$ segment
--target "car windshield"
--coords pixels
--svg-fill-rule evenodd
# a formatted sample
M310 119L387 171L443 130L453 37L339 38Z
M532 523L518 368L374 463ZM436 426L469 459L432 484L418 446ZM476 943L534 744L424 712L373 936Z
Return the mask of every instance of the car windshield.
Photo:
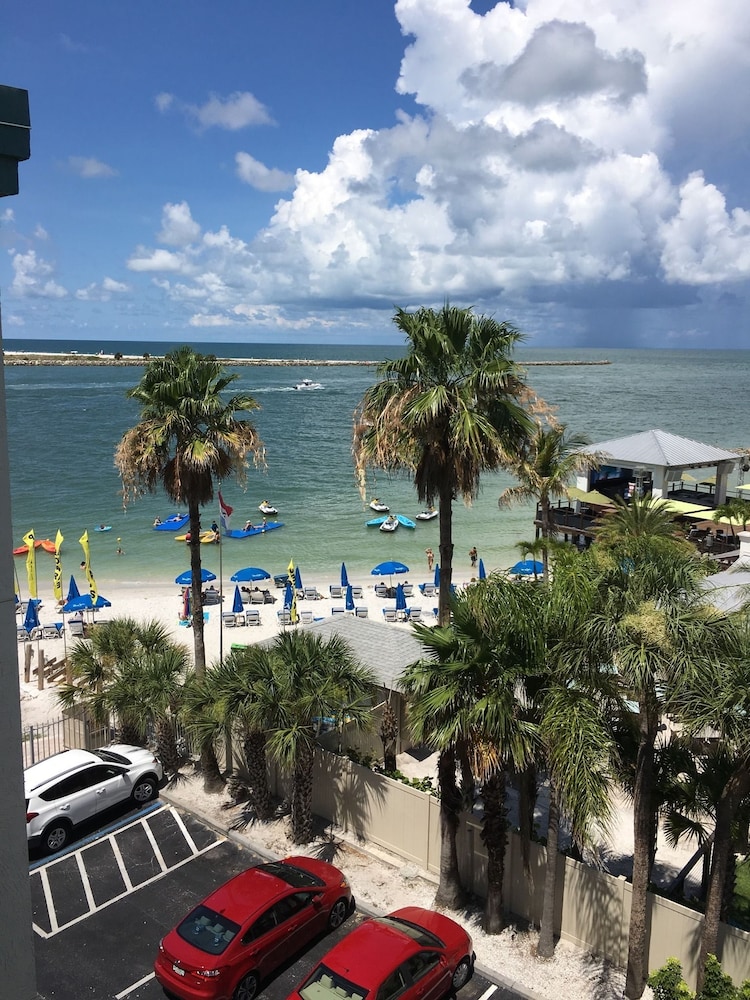
M132 762L124 756L104 748L101 748L91 751L102 760L111 763L115 763L124 766L130 766Z
M368 992L366 987L359 986L330 969L325 964L320 964L314 971L299 991L303 1000L364 1000Z
M325 883L319 878L305 870L285 862L272 862L259 866L259 869L268 873L282 880L294 888L301 888L322 887Z
M445 947L444 943L437 937L422 927L400 918L389 916L374 918L376 922L386 926L394 928L407 935L415 941L421 946L432 947Z
M222 954L240 930L239 925L201 904L181 922L177 929L178 935L190 944L211 955L217 955Z

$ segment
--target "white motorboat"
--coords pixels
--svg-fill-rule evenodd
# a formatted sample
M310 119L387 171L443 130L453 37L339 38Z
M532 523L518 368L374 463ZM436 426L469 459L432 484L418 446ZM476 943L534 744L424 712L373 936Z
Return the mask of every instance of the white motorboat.
M318 382L313 382L312 380L305 378L293 388L297 390L313 390L322 389L323 385Z
M383 503L377 498L373 498L369 505L371 509L379 513L388 513L390 510L389 506Z
M438 511L434 507L430 507L425 510L421 512L416 515L416 520L423 521L430 521L438 516Z
M278 509L276 508L266 500L265 500L259 505L258 509L265 515L274 515L278 514Z
M389 516L380 526L379 531L389 533L395 532L398 528L400 523L397 517L393 516Z

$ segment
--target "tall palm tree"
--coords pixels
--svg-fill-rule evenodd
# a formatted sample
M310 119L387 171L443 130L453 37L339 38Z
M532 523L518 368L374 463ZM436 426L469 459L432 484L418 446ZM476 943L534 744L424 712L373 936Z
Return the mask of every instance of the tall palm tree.
M363 497L368 467L412 475L420 502L432 505L437 498L439 513L439 560L440 566L439 621L443 626L449 623L453 557L452 504L460 495L467 504L477 497L481 474L506 465L533 425L523 405L531 399L521 369L510 357L522 335L511 325L446 304L439 312L424 307L410 313L398 308L393 321L406 337L408 351L403 358L385 361L378 368L379 381L367 390L354 416L353 455Z
M371 713L375 679L371 671L361 666L354 657L349 646L337 635L327 640L308 632L295 629L277 636L271 646L277 697L270 699L262 711L267 721L267 750L291 776L291 836L295 844L309 843L313 836L312 794L314 755L321 719L333 717L342 726L366 729L372 722Z
M654 824L654 786L656 739L666 691L682 673L689 674L711 643L710 615L703 609L698 584L702 571L683 538L677 535L665 506L646 498L619 505L601 524L591 558L599 568L599 594L596 608L581 630L581 648L604 664L613 664L621 681L623 697L637 701L639 730L634 777L634 842L632 896L625 996L632 1000L641 997L647 979L647 897Z
M124 434L115 451L115 464L122 480L124 502L129 502L145 492L155 492L159 483L174 504L187 506L190 517L190 557L192 576L191 598L193 609L201 609L201 574L200 507L213 500L215 480L221 481L233 475L242 483L245 479L250 454L256 465L264 462L264 447L253 424L237 416L259 409L257 402L247 393L238 393L226 399L222 395L239 376L226 373L225 366L214 357L198 354L188 347L183 347L149 362L138 385L128 391L126 395L140 404L140 421ZM205 649L202 614L195 614L193 624L195 668L199 676L205 669Z
M548 544L553 533L550 513L552 501L567 496L567 490L575 474L598 467L603 457L596 453L582 451L589 442L585 437L568 434L566 425L557 423L548 418L546 422L539 419L532 434L515 455L508 468L518 481L517 485L505 489L498 500L500 508L515 503L536 500L539 505L541 527L543 571L544 579L548 577Z

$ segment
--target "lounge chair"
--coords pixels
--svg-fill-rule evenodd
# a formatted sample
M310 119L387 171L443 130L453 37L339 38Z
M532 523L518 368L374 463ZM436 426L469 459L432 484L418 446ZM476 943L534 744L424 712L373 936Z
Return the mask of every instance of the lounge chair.
M250 592L250 604L265 604L265 595L263 591L258 590L254 590Z
M82 620L71 620L69 623L69 630L72 637L84 637L84 624Z
M341 599L345 597L345 588L339 585L329 585L330 597L333 599Z
M261 619L260 612L256 609L248 609L245 615L245 621L248 626L261 624Z
M397 622L397 613L395 608L383 608L383 615L386 622Z
M51 624L42 626L42 638L61 638L61 632L57 625Z
M419 588L424 597L434 596L435 592L435 588L434 583L426 582L419 585Z
M374 589L376 596L383 598L387 597L387 593L388 589L385 584L376 584Z
M343 615L346 613L346 609L343 607L331 607L331 615L334 616Z
M422 607L414 607L407 610L407 617L410 622L418 621L422 621Z
M402 584L403 593L405 597L409 597L413 596L413 584L409 583Z
M369 614L368 606L358 606L355 610L355 616L359 618L368 618Z
M277 616L280 624L283 625L292 625L291 612L286 609L282 609L277 612Z
M24 627L17 627L17 641L21 641L25 642L25 641L29 640L29 634Z
M236 615L233 613L222 613L222 622L225 627L235 627L237 623L236 620Z
M305 587L303 590L303 600L319 600L321 595L318 592L316 587Z
M359 586L352 585L352 598L355 600L361 600L363 597L363 587Z
M310 610L302 610L299 612L300 622L304 625L312 624L313 620L313 612Z

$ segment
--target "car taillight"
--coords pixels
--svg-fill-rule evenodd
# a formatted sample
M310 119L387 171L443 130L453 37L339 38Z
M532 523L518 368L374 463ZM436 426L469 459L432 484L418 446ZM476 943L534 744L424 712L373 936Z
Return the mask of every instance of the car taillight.
M38 817L39 813L37 812L27 812L26 815L26 819L27 823L31 822L34 819Z
M194 975L209 978L217 977L221 974L222 970L220 969L196 969Z

